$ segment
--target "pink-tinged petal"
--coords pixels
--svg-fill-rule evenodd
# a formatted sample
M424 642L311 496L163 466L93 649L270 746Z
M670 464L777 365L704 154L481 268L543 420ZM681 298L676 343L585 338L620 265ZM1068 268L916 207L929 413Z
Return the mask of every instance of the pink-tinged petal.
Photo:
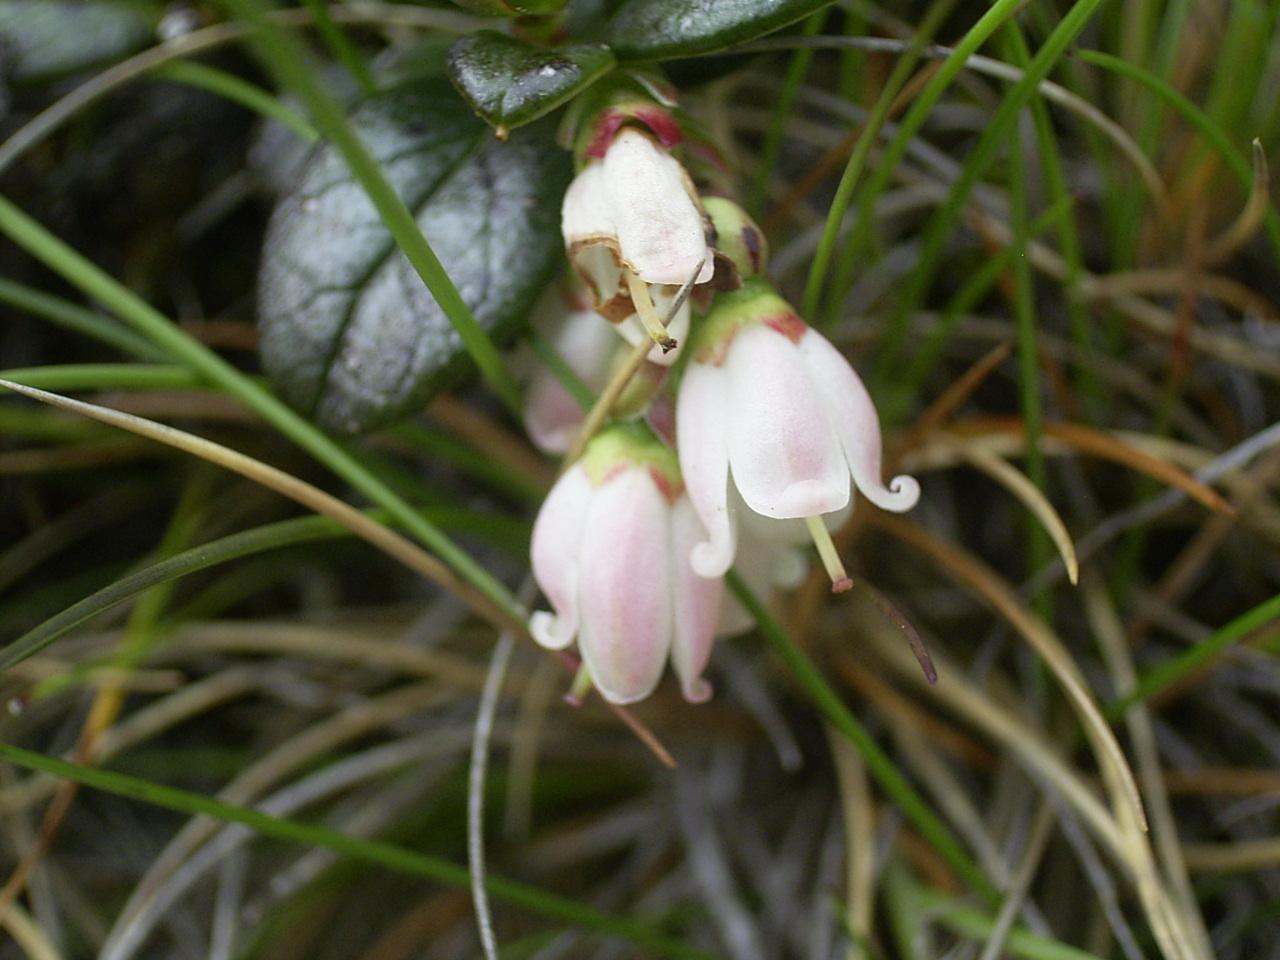
M587 511L580 558L581 588L579 648L594 684L608 702L623 704L647 698L659 682L671 642L671 610L669 508L646 469L626 468L595 491Z
M876 506L888 511L901 512L911 509L918 500L921 488L916 480L908 475L895 476L887 486L881 482L881 439L878 415L864 386L848 361L820 334L810 328L799 342L799 349L831 422L838 435L857 489Z
M681 354L689 331L691 315L690 303L686 300L667 326L668 334L678 342L675 348L665 352L659 345L655 344L646 356L647 361L663 366L672 366ZM638 346L642 341L651 339L636 315L632 314L614 327L626 341L634 346ZM651 287L651 293L659 315L665 318L674 299L674 293L669 295L660 287Z
M809 570L808 555L805 551L784 543L758 538L751 533L750 525L744 523L740 532L740 541L734 568L754 595L770 606L776 591L794 589L802 584ZM716 632L717 636L731 636L746 631L755 625L755 619L730 591L726 590L723 595ZM776 526L793 521L763 521ZM803 521L794 521L803 528Z
M610 146L601 164L612 205L612 217L621 256L637 276L649 283L682 285L699 269L696 282L710 281L714 268L712 253L706 242L704 222L687 175L678 162L644 133L632 128L623 128Z
M729 454L732 480L750 510L775 519L804 518L838 511L849 502L849 473L837 437L827 420L801 355L787 337L762 324L741 329L730 346L723 368L729 379Z
M692 568L702 577L722 577L733 563L736 544L736 518L729 497L729 456L727 442L728 418L727 376L722 368L696 362L688 363L681 383L676 408L676 436L678 456L688 497L708 536L707 540L696 545L690 553Z
M546 453L563 454L569 450L585 417L582 406L544 365L539 364L530 380L523 411L525 428L538 448ZM555 351L591 391L599 393L608 378L610 365L617 342L608 323L592 311L576 311L566 316L551 342Z
M546 498L534 524L531 545L532 570L536 581L553 608L554 614L543 611L534 613L530 620L530 632L538 643L550 649L564 649L572 643L579 630L579 572L582 537L589 506L596 494L584 469L575 465L559 479Z
M685 700L695 703L705 702L712 694L712 687L702 676L711 655L724 585L723 579L701 577L693 569L689 560L691 552L702 536L702 525L687 497L682 497L671 510L671 560L673 604L672 666L679 679Z

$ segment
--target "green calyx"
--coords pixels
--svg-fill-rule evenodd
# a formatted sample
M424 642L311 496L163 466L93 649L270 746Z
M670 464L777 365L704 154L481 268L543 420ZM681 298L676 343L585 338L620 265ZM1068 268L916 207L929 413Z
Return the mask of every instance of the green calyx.
M642 420L611 425L596 435L587 446L579 462L586 471L593 486L599 486L621 468L638 467L649 469L669 499L684 489L676 454Z
M690 342L694 362L718 365L723 362L729 346L739 330L749 326L767 324L792 340L797 340L807 327L790 304L780 296L769 282L761 277L751 277L744 280L740 288L716 295L708 313L695 323Z
M737 277L743 280L763 274L768 261L768 245L763 233L757 224L737 203L724 197L707 196L702 198L705 211L713 223L716 233L716 253L718 262L722 260L733 267Z

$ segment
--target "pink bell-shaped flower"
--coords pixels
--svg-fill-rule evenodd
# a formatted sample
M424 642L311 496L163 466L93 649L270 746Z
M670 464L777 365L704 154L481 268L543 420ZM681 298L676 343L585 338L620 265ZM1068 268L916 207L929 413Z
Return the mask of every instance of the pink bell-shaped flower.
M806 325L765 280L750 278L739 290L718 296L709 314L699 323L690 347L694 351L680 386L676 414L679 458L689 497L709 536L691 551L691 565L701 576L720 577L733 565L737 545L739 509L748 510L757 533L782 520L781 539L792 539L799 520L804 521L838 592L851 586L826 525L852 506L852 485L879 508L896 512L908 511L919 500L919 484L910 476L897 476L887 486L881 482L881 439L877 414L870 398L850 364L824 337Z
M551 347L588 390L596 394L606 385L618 340L592 309L584 291L566 285L556 284L547 290L535 308L532 321L534 327L547 338ZM537 362L528 378L523 407L524 426L534 444L545 453L561 456L569 451L586 417L583 407L546 365Z
M664 321L681 286L692 280L696 285L710 281L714 272L713 252L707 238L710 227L688 173L648 129L627 125L609 127L610 140L594 145L585 165L569 186L562 207L562 229L570 262L591 292L596 311L618 326L619 332L637 345L646 335L657 344L648 358L657 363L672 364L689 325L689 306L685 302L664 330Z
M534 640L549 649L564 649L575 641L592 682L606 700L620 705L642 700L655 689L669 656L687 700L700 703L712 694L702 675L712 650L724 580L700 576L691 568L690 554L705 532L683 488L674 454L641 422L610 427L591 441L582 459L562 475L546 499L534 525L531 550L533 575L555 612L535 612L529 623Z

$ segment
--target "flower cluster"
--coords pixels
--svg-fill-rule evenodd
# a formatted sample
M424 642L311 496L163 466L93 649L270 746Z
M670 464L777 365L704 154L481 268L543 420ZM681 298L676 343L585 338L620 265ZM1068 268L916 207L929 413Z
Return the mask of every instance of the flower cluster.
M852 586L830 535L850 516L856 491L882 510L905 511L919 498L919 484L905 475L882 483L880 427L872 401L850 364L822 335L808 326L763 276L767 252L761 231L739 207L723 197L700 196L678 155L684 138L672 113L645 98L610 102L578 136L580 169L564 199L562 224L569 260L580 285L561 306L562 323L551 340L573 373L592 391L601 391L627 347L606 332L610 324L633 349L651 340L637 400L613 409L615 422L595 436L554 486L535 523L532 547L533 574L554 611L534 614L531 632L543 646L561 650L576 642L591 682L609 702L630 703L650 695L670 658L686 699L699 703L712 692L703 677L715 636L745 629L750 622L726 593L723 578L735 566L756 592L796 583L806 570L796 546L812 540L837 592ZM530 386L525 420L535 441L552 453L569 451L584 412L557 380L542 372ZM678 359L674 417L667 401L647 406Z

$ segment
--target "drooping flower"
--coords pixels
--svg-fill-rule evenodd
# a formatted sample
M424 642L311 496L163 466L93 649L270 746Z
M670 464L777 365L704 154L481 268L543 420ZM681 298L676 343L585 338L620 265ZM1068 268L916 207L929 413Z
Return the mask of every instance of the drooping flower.
M621 364L626 362L626 349L593 309L581 285L555 283L548 289L533 310L532 323L553 353L592 395L598 395ZM589 399L573 395L543 357L539 357L528 376L523 408L523 423L532 441L544 454L563 455L571 449L586 418ZM647 408L668 373L667 367L643 362L610 410L615 419L636 416Z
M897 512L908 510L919 500L919 484L909 476L896 476L886 485L881 482L881 441L878 417L868 393L847 360L821 335L808 326L764 279L750 278L739 290L720 295L696 330L677 401L677 439L679 458L688 494L709 536L691 551L692 566L701 576L720 577L734 564L740 509L770 521L793 521L780 529L788 539L803 520L838 591L851 587L826 525L852 506L853 487L879 508Z
M611 361L618 344L617 339L600 320L581 291L556 283L547 290L534 309L532 324L547 340L556 354L591 392L598 393L607 382ZM586 415L582 405L544 363L537 363L528 379L522 412L525 429L533 443L543 452L561 456L570 449Z
M584 166L567 189L562 208L562 228L570 262L591 292L595 309L636 345L647 335L656 342L650 360L670 365L677 357L675 349L689 327L689 304L684 304L664 329L664 322L681 287L691 281L698 285L710 281L714 273L713 253L707 239L710 227L690 177L669 149L678 141L679 129L668 115L652 104L645 113L614 108L601 114L587 148Z
M669 656L686 698L693 703L707 700L712 688L701 676L711 653L724 581L695 574L689 556L704 531L683 487L675 457L643 423L610 427L593 439L582 458L561 476L545 501L534 526L531 551L534 576L555 612L537 611L529 621L533 638L544 647L563 650L575 641L593 684L609 702L624 704L644 699L655 689Z

